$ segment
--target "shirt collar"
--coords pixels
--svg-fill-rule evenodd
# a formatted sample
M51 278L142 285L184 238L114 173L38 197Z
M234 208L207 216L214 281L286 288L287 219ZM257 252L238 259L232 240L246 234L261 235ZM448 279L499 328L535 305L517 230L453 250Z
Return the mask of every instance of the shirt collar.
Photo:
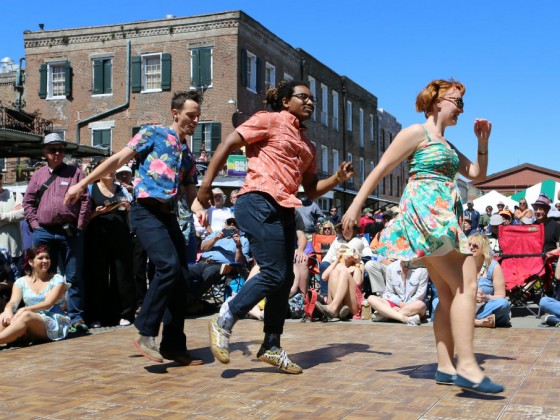
M286 119L300 131L306 131L307 129L300 121L299 119L289 112L284 110L283 110L279 112L281 113L280 114Z

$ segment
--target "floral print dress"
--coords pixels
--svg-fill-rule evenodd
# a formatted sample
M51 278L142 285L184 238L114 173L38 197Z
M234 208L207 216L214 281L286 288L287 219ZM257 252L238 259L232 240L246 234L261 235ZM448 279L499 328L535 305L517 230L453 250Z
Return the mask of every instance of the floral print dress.
M70 319L64 312L60 306L64 303L64 299L62 299L54 305L50 309L37 312L41 317L44 323L48 338L52 340L59 340L66 337L71 324ZM24 302L27 307L44 301L48 293L58 284L66 284L64 279L60 274L55 274L45 289L37 294L29 288L26 277L22 277L16 280L14 285L20 288L22 292Z
M388 257L412 262L416 266L423 266L422 257L433 255L444 255L454 250L470 255L467 239L460 227L462 216L462 205L460 195L454 179L459 167L459 158L455 150L442 143L432 141L424 127L429 142L414 153L409 160L410 168L410 177L400 202L400 213L390 226L383 231L380 240L381 246L377 252Z

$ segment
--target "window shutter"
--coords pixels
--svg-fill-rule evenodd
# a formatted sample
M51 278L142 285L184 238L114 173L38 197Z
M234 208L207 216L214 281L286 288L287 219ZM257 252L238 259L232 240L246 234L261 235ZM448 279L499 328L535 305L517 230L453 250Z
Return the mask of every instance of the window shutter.
M101 130L93 130L93 146L101 146L102 144L102 134Z
M241 85L245 87L249 86L248 85L247 74L247 52L244 48L241 51L241 67Z
M202 142L203 130L203 124L198 124L195 129L195 131L192 138L192 150L191 148L192 153L196 154L200 154Z
M200 69L200 74L201 82L202 86L207 87L212 84L211 64L211 60L212 50L209 48L201 48L200 51L199 61Z
M191 52L191 84L193 87L197 87L201 86L200 69L200 49L192 49Z
M42 99L46 99L47 95L47 64L41 64L40 69L40 82L39 97Z
M171 54L164 53L162 56L162 69L161 88L163 91L167 91L171 90Z
M133 56L131 65L132 67L131 71L132 73L132 93L140 93L142 88L141 83L141 56Z
M211 122L211 144L209 149L207 144L206 149L211 151L214 152L220 143L221 141L221 123L217 122L213 122L212 124Z
M256 80L257 85L256 83L257 92L261 92L264 88L263 83L263 62L261 58L257 57L256 66L256 73L257 71Z
M95 95L103 93L103 60L93 60L93 94Z
M103 61L103 73L104 77L103 82L103 92L107 94L112 93L112 61L113 60L109 59Z
M72 68L69 61L65 61L65 95L67 98L71 97L72 93Z

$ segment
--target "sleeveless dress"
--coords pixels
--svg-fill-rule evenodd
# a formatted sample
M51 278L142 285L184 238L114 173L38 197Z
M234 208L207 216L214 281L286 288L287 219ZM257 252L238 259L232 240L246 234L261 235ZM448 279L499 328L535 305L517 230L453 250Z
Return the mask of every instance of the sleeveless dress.
M66 337L69 328L71 324L70 319L60 307L64 302L64 297L49 309L37 312L41 317L45 326L48 338L52 340L58 340ZM58 284L66 284L64 279L60 274L55 274L45 289L38 294L29 288L26 278L22 277L16 280L15 285L21 289L25 306L30 306L44 301L48 293Z
M463 214L460 194L454 179L459 167L459 158L455 150L439 142L433 142L424 126L428 142L409 157L410 177L400 202L400 213L382 233L380 240L381 246L376 252L387 257L411 262L415 266L419 267L424 265L421 258L432 255L437 256L444 255L454 250L466 254L471 254L467 238L460 227L460 223Z

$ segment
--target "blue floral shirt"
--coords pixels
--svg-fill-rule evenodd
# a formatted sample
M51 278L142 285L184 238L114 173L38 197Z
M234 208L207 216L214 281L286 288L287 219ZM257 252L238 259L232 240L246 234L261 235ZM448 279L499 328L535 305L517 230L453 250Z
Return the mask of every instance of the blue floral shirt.
M197 184L196 169L196 160L186 144L182 144L174 130L170 127L154 126L144 126L129 142L127 146L136 153L136 158L139 164L135 177L133 181L135 198L155 198L165 201L173 199L177 194L179 184L183 181L188 184Z

